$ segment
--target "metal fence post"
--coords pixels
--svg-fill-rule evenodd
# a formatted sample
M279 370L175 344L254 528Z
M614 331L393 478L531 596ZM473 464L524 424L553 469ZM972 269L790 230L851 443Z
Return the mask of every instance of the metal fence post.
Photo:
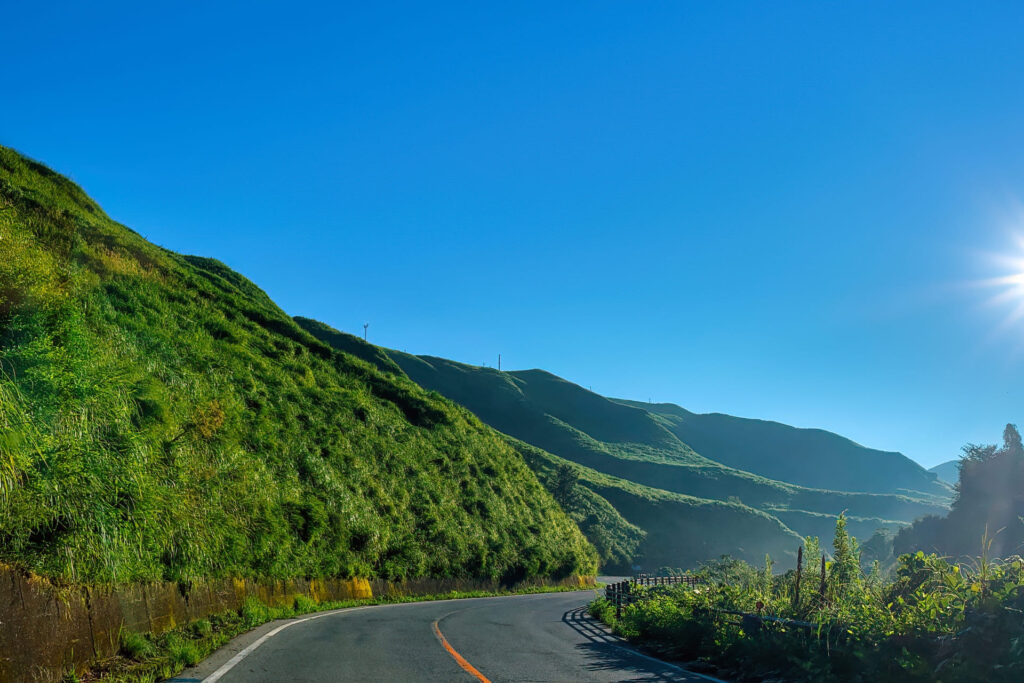
M801 545L798 550L798 557L796 569L795 586L794 600L793 603L795 607L799 607L800 599L800 587L802 566L803 554L803 549Z
M820 582L819 595L821 603L824 604L825 600L826 584L826 561L823 553L821 560L821 578Z

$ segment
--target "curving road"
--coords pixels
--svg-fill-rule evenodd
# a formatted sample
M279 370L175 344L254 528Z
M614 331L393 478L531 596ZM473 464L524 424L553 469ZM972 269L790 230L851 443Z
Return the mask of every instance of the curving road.
M219 683L301 681L462 681L469 683L512 681L705 681L709 679L635 652L586 614L586 604L595 596L592 591L574 592L415 603L355 608L317 614L305 618L273 622L236 639L195 668L184 671L175 681Z

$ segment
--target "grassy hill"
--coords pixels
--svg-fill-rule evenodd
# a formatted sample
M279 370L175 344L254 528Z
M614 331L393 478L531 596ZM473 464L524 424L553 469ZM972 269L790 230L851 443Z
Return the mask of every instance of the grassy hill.
M802 429L770 421L740 418L722 414L696 414L673 404L649 404L617 399L620 403L641 408L661 418L667 429L698 452L716 462L770 478L809 487L861 492L925 494L931 496L950 496L950 489L930 472L900 453L867 448L839 435L819 429Z
M631 557L629 562L608 562L602 566L607 571L629 572L631 561L651 570L658 567L690 567L725 554L753 563L762 563L767 553L787 567L795 562L795 554L803 539L774 516L738 503L706 500L660 490L606 475L572 463L579 476L579 486L584 494L577 508L582 519L581 528L600 550L603 544L591 534L612 534L625 551L622 558ZM556 468L570 462L522 442L511 440L545 485L550 487ZM596 518L604 505L632 527L643 531L641 536L626 535L621 526L607 521L598 526L585 523L588 517Z
M165 579L186 582L197 577L466 576L514 579L595 571L595 552L508 442L463 408L412 383L383 356L363 357L336 350L304 331L251 282L214 260L169 253L113 221L72 182L11 150L0 150L0 559L53 578L110 581Z
M607 571L626 572L637 562L646 567L691 566L727 553L755 562L762 562L766 552L785 562L800 544L800 537L773 516L740 503L709 500L658 489L602 473L574 462L579 478L579 497L565 508L598 551L602 567ZM555 388L547 396L542 408L557 413L556 430L549 432L557 439L566 430L585 447L604 449L602 444L563 422L561 418L580 424L608 439L620 439L632 445L612 450L634 465L652 464L643 454L653 457L654 464L668 462L723 469L693 452L639 410L627 409L589 392L580 396L572 385L544 372L521 373L538 381L553 381ZM483 413L509 430L534 424L536 408L517 402L522 413L509 408L509 397L521 396L522 378L484 368L476 368L438 359L430 359L453 369L446 382L433 383L430 387L454 398L470 399L492 384L499 396L484 404ZM297 322L320 339L365 358L375 358L380 349L358 338L309 319L296 318ZM556 467L571 462L516 438L506 437L547 487L553 490ZM411 356L391 352L400 361L426 362ZM613 417L624 412L628 419L618 422ZM642 442L644 438L658 443L654 448Z
M857 519L856 529L869 536L873 526L893 528L923 515L945 512L944 498L916 492L904 494L837 491L793 485L723 465L694 450L671 431L672 423L662 415L645 410L642 404L626 404L600 396L551 374L537 370L505 372L463 364L439 358L391 351L387 352L412 380L469 408L485 422L508 435L600 473L652 488L707 500L736 502L778 517L785 512L788 526L802 535L819 534L844 510Z

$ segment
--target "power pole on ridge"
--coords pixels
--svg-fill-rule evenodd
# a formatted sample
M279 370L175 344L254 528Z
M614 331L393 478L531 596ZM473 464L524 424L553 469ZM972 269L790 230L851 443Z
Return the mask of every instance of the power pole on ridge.
M364 341L368 340L367 339L367 331L369 323L364 323L363 328L364 326Z

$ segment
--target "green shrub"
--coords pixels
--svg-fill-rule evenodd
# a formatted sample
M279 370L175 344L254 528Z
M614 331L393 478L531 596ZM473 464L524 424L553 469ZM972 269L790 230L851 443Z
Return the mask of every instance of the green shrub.
M190 625L190 630L198 637L202 637L204 638L210 636L213 630L213 627L211 623L208 619L201 619L194 622Z
M155 648L152 642L143 634L123 630L120 634L120 653L124 656L136 660L142 660L150 656L155 652Z
M255 627L271 619L275 616L270 608L258 599L250 596L245 601L240 611L243 621L250 627Z
M167 640L167 653L175 669L178 670L186 666L192 666L199 663L202 659L202 655L197 644L194 642L174 635Z
M981 560L969 565L955 565L940 557L919 553L901 556L895 573L887 580L876 572L865 574L859 568L856 545L851 543L842 520L837 524L834 559L826 564L824 595L814 561L802 577L799 603L795 598L795 571L772 577L742 562L727 560L713 563L698 573L705 581L696 591L681 587L649 589L652 598L623 608L621 619L614 619L614 607L602 599L591 604L591 613L612 625L615 631L675 658L690 660L701 658L718 665L726 677L821 681L1016 681L1024 678L1024 621L1020 617L1024 602L1024 559L1001 562ZM811 628L741 617L735 613L764 614L812 624Z
M310 597L303 595L299 595L295 598L294 605L294 611L297 613L306 613L314 611L318 608L318 603Z

